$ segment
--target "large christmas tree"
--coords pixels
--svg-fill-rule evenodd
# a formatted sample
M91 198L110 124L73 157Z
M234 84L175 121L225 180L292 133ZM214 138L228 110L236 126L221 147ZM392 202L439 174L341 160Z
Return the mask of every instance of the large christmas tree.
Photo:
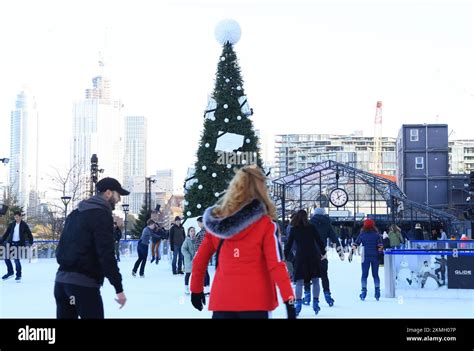
M251 118L253 111L249 107L245 94L239 65L233 46L240 38L240 27L234 20L224 20L216 27L216 37L223 46L222 54L219 59L214 90L204 115L204 127L198 149L194 175L187 179L185 186L185 217L195 217L201 215L206 208L213 205L223 193L234 174L234 169L250 164L257 164L262 166L258 148L258 139L254 131Z

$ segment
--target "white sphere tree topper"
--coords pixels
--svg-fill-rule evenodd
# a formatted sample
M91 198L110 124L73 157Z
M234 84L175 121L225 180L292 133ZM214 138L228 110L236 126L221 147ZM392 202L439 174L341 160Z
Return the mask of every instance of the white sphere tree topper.
M223 45L227 42L233 45L237 43L241 36L241 30L240 26L236 20L230 19L224 19L218 23L215 29L215 37L218 42Z

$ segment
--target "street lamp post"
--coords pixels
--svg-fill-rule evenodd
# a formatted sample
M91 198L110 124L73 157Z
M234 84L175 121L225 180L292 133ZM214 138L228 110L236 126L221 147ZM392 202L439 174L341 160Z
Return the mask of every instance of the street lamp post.
M97 190L95 187L96 183L97 184L99 177L99 173L103 173L105 169L100 169L98 163L98 159L97 154L93 154L90 161L91 161L91 165L90 170L91 174L90 191L90 196L96 195L97 194Z
M146 204L147 216L150 216L151 214L151 207L152 209L151 202L151 184L156 182L156 179L154 179L151 177L147 177L145 178L146 182Z
M67 207L71 199L71 197L69 196L62 196L61 199L65 207L65 212L64 217L66 220L67 214Z
M90 192L90 196L93 196L95 193L95 184L97 183L98 179L98 159L97 154L93 154L90 161L91 161L90 171L91 173Z
M127 217L129 210L129 204L122 204L122 208L124 212L125 216L124 223L124 235L125 241L127 238L127 224L128 222Z

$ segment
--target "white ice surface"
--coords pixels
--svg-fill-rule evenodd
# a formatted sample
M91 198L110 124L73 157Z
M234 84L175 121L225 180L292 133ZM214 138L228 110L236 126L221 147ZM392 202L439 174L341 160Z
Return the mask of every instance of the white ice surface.
M368 296L365 302L359 300L360 286L360 260L358 256L351 264L346 260L341 262L333 252L330 252L329 273L332 294L336 304L330 308L321 295L320 300L321 311L317 317L314 314L310 306L304 306L299 318L470 318L474 318L474 291L464 291L462 298L426 298L420 297L384 298L384 280L383 267L380 271L382 298L377 302L373 297L373 281L369 274ZM169 260L163 259L158 265L147 263L144 278L132 277L131 272L135 257L123 257L119 266L124 279L123 283L125 293L128 299L126 306L120 310L114 300L115 296L114 290L107 280L101 290L104 304L106 318L211 318L211 313L206 309L201 312L194 309L190 302L190 297L184 294L184 275L172 276ZM55 303L53 293L54 281L57 265L55 259L40 259L33 263L23 262L23 278L21 283L16 283L13 278L0 283L0 318L55 318ZM286 318L285 306L280 305L272 314L272 318ZM0 263L0 267L6 271L4 263ZM214 267L210 267L211 275Z

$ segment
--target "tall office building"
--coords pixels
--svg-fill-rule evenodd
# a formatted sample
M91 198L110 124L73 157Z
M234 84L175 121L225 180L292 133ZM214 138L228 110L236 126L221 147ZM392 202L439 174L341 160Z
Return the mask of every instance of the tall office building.
M173 170L171 169L165 169L161 170L157 170L156 173L156 186L158 190L158 191L169 192L173 193Z
M156 178L156 184L155 182L157 192L155 198L156 196L156 203L163 207L169 200L172 196L174 192L173 171L172 169L165 169L161 170L157 170L155 180Z
M128 197L130 213L138 214L144 202L145 190L145 186L147 150L147 122L145 116L125 116L125 142L124 165L124 187L132 193Z
M122 202L126 202L129 204L129 208L130 214L139 214L142 207L145 203L146 188L145 183L145 176L141 177L136 176L134 177L129 177L124 187L129 191L130 191L130 195L122 198Z
M457 174L469 173L474 170L474 139L465 139L463 140L453 140L449 141L449 167L450 173Z
M19 205L23 207L23 211L29 216L36 216L39 209L38 188L38 113L35 99L28 90L23 90L17 97L15 108L11 113L10 146L10 169L9 182L12 188L12 192L17 198Z
M316 134L293 134L277 135L275 142L275 161L273 167L273 172L274 177L279 177L296 172L316 164L330 159L369 172L374 172L375 148L374 137L364 137L361 132L357 132L350 135ZM382 155L382 164L381 173L388 175L395 175L396 171L396 138L383 137L381 141Z
M98 64L102 73L92 79L93 87L86 90L84 99L74 103L72 143L71 152L71 166L76 167L76 175L80 181L80 198L87 198L90 187L90 161L92 154L97 154L99 169L104 170L99 174L100 178L108 176L123 182L124 150L124 140L122 110L123 105L120 101L112 99L110 80L106 76L104 72L104 63L101 59Z

